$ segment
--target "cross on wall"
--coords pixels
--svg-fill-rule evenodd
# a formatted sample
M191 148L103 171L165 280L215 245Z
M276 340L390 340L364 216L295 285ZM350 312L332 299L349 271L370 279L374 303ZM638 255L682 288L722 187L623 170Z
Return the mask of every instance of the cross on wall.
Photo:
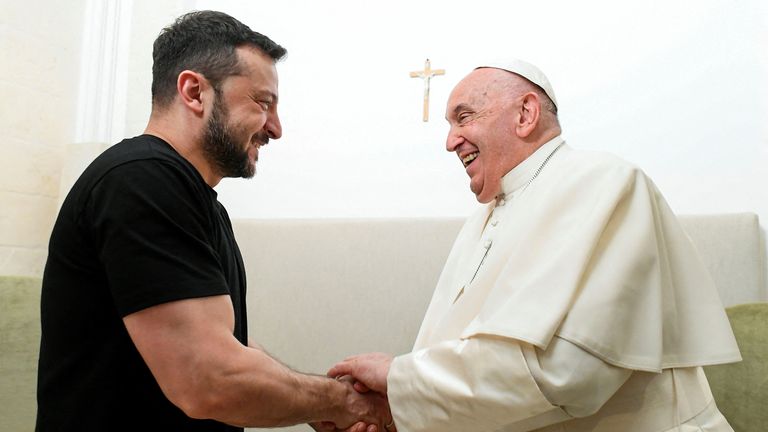
M429 114L429 103L430 81L433 76L445 75L445 69L437 69L435 70L431 69L431 64L429 59L426 59L424 69L420 71L416 71L410 72L410 78L422 78L424 83L423 112L423 122L428 122Z

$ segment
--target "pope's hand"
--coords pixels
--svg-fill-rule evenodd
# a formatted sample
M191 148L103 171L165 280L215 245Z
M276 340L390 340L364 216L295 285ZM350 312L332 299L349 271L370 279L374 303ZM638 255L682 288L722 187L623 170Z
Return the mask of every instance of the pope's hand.
M384 353L367 353L349 357L338 363L329 370L327 374L330 377L334 377L350 375L366 387L383 395L386 395L387 389L387 377L393 358L391 355ZM361 391L362 388L358 385L356 388Z

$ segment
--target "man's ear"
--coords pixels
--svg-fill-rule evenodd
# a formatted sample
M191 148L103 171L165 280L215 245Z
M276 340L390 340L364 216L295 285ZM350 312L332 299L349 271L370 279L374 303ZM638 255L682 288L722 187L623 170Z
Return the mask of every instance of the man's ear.
M530 135L536 128L540 120L541 112L541 101L538 95L533 92L527 92L522 98L519 114L518 121L515 127L517 135L521 138L524 138Z
M184 70L179 75L177 81L177 92L182 104L190 110L196 115L202 117L204 112L203 98L202 96L204 88L207 86L207 81L202 75L196 72L188 70Z

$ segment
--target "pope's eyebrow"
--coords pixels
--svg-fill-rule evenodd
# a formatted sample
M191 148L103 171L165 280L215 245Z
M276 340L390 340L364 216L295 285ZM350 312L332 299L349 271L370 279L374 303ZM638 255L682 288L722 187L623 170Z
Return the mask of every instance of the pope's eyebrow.
M454 116L457 116L460 112L468 110L471 110L469 106L470 105L468 105L464 103L460 103L454 108L453 113Z
M460 112L465 111L471 111L471 107L468 104L464 103L460 103L450 112L449 116L454 118L457 117ZM449 120L449 117L446 117L446 120Z

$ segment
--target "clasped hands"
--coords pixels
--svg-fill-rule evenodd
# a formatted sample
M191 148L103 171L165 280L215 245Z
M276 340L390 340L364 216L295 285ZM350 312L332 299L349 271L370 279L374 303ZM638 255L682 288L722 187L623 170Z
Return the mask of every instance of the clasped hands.
M355 418L355 422L347 425L324 422L309 424L316 430L322 432L336 431L355 432L396 432L396 427L392 418L387 398L387 376L393 359L391 355L383 353L368 353L348 357L335 365L327 372L327 376L350 383L354 390L347 400L347 410Z

